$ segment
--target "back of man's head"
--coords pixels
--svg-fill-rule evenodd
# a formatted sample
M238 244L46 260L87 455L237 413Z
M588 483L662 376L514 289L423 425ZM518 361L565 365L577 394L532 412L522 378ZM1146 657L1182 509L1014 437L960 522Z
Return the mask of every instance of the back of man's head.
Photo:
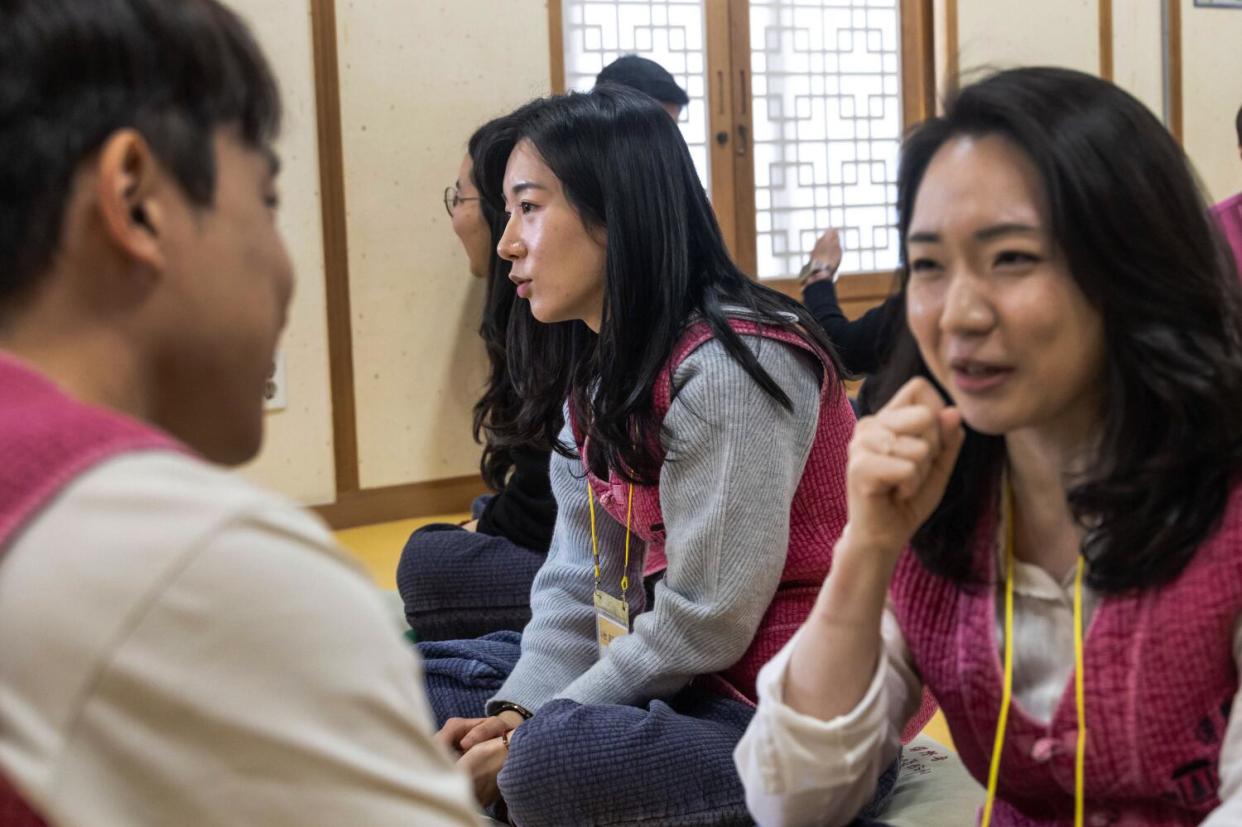
M1238 146L1242 149L1242 107L1239 107L1238 111L1235 117L1235 126L1238 142Z
M168 431L214 461L231 464L253 457L262 441L262 390L292 289L292 270L273 218L276 161L270 145L279 128L281 104L272 71L244 23L217 0L0 0L0 345L52 376L76 397L136 416Z
M245 142L265 146L279 129L279 96L271 72L245 27L216 0L0 0L0 305L20 293L50 265L59 241L66 201L76 170L117 129L136 128L194 203L210 204L216 187L212 140L215 127L236 123Z
M666 69L654 61L635 55L625 55L604 68L596 77L596 85L608 83L625 86L645 93L665 105L679 109L689 104L689 97Z

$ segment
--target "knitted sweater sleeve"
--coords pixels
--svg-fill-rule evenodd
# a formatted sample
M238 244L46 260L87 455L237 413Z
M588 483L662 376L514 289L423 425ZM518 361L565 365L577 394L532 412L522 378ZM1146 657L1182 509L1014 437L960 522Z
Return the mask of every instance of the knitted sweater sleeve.
M585 480L580 461L552 452L548 473L556 503L556 519L547 558L533 580L531 596L532 618L523 631L520 660L495 696L487 703L487 712L494 715L500 702L515 703L533 712L589 669L598 658L593 605L594 575L589 507ZM602 554L602 577L615 588L623 569L615 552L624 546L625 530L597 507L597 532ZM642 543L635 538L632 545L631 579L641 585ZM567 423L558 438L564 444L572 445L575 437ZM630 588L630 598L641 597L643 588ZM631 613L639 611L642 605L631 600Z
M673 694L696 675L716 672L736 662L747 648L776 589L787 553L789 508L815 435L819 400L819 371L798 351L775 341L743 337L764 367L794 403L790 412L761 390L717 341L705 343L680 365L673 379L678 391L661 431L667 458L661 472L661 506L666 527L667 573L656 589L653 610L642 615L642 544L632 543L629 600L634 632L612 643L604 659L598 656L592 595L594 587L590 516L580 462L553 454L549 472L558 510L551 548L532 586L532 619L524 629L520 661L486 708L492 714L504 700L535 711L554 696L586 703L632 703ZM615 595L623 567L624 527L597 508L596 520L604 588ZM560 439L572 445L572 435L566 428Z
M667 573L655 588L653 608L635 619L632 634L615 641L604 656L557 695L582 703L640 704L651 698L668 698L697 676L720 671L738 661L750 644L778 586L788 550L790 506L815 436L819 402L819 367L800 351L774 340L743 337L760 362L793 402L789 411L765 393L715 339L688 356L674 374L675 396L661 431L667 457L661 471L661 508L666 528Z

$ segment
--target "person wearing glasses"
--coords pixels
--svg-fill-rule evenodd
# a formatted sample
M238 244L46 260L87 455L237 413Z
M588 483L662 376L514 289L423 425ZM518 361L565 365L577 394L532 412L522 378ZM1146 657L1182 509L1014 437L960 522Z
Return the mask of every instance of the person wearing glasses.
M532 327L526 303L515 303L515 287L508 277L510 265L495 252L504 226L504 206L482 198L477 178L484 170L484 153L491 142L503 137L509 127L503 118L481 126L471 137L456 181L444 191L444 205L467 258L471 276L485 281L486 296L480 329L489 361L488 384L474 408L473 434L483 444L480 472L492 493L474 500L471 521L462 525L434 524L419 529L409 537L400 559L396 577L407 621L421 641L469 638L506 630L521 631L530 617L530 586L546 555L557 513L548 477L550 450L498 435L521 409L521 389L539 381L538 374L511 375L508 356L511 326ZM555 350L562 333L555 328L534 331ZM492 173L499 180L503 167Z
M553 331L568 325L573 347L555 354L527 336L509 340L525 348L509 369L521 376L543 365L561 378L522 398L528 406L512 424L520 435L535 429L553 450L549 472L558 508L551 549L531 588L532 619L522 632L420 644L441 742L457 752L480 801L525 827L601 824L753 825L731 754L754 710L754 676L809 612L844 520L845 448L855 423L829 343L804 306L753 281L731 261L680 131L652 97L605 82L592 91L536 100L513 115L516 133L488 153L504 166L501 191L510 216L498 250L509 262L523 311ZM485 194L495 191L496 178L488 171L479 178ZM884 798L896 769L875 786Z
M556 517L556 506L548 478L549 450L532 446L527 438L513 438L511 425L523 409L523 399L539 398L555 378L547 362L525 366L520 372L509 369L509 342L543 342L549 353L567 355L568 333L561 326L532 324L527 302L515 302L515 287L508 279L510 263L498 257L496 248L504 227L504 204L488 202L481 194L481 172L491 175L496 193L505 168L485 170L485 152L491 141L502 140L509 126L503 118L482 126L471 138L456 181L444 190L444 205L468 259L470 274L486 282L485 310L480 329L489 360L489 383L474 409L473 436L485 446L480 464L483 480L493 492L477 499L472 507L472 520L462 525L432 524L411 534L398 564L397 581L408 623L422 641L463 639L506 630L521 631L530 617L530 589L534 575L546 555ZM596 83L624 86L654 98L676 120L689 99L670 74L656 62L629 54L603 68Z

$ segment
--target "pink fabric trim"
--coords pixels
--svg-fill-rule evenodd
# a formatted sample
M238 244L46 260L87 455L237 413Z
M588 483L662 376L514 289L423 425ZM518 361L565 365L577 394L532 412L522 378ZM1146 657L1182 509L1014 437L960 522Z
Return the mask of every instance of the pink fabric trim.
M1131 595L1104 597L1096 608L1084 640L1087 729L1086 784L1089 823L1175 825L1197 824L1219 804L1217 768L1230 707L1239 685L1232 650L1232 632L1242 610L1242 486L1234 485L1220 529L1201 547L1185 571L1172 584ZM983 583L963 587L927 572L909 549L900 561L892 590L892 602L918 671L943 708L956 748L975 779L985 783L1000 702L1002 676L996 625L996 552L997 510L994 504L977 528L973 565ZM1071 678L1049 723L1034 720L1018 703L1010 709L994 823L998 825L1044 825L1072 823L1076 711Z
M73 480L104 460L133 451L158 450L188 451L184 446L147 425L108 410L89 406L67 397L55 384L6 354L0 353L0 559L23 529ZM42 820L0 770L0 825L7 827L45 827Z

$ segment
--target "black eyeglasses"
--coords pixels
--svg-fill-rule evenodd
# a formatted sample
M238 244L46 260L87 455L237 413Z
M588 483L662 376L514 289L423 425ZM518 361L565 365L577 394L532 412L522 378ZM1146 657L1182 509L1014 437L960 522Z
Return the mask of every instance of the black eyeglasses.
M450 217L452 217L454 210L459 204L469 201L478 201L482 198L478 196L470 197L461 196L459 191L456 185L450 185L445 190L443 199L446 210Z

